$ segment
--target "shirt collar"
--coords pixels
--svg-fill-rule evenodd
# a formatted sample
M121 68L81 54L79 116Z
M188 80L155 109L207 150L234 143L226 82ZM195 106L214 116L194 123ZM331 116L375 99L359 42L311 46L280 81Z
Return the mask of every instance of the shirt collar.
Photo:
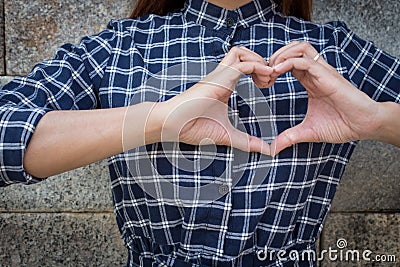
M272 0L254 0L234 10L229 10L218 6L203 0L186 0L184 11L184 14L187 20L213 29L220 30L232 28L238 25L245 27L249 27L255 24L269 21L271 17L275 14L278 7L276 3Z

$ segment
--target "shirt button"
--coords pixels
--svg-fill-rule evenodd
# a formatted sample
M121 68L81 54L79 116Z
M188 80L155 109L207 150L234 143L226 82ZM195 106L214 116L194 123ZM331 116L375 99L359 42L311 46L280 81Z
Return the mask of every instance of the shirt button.
M219 188L219 192L221 195L225 195L226 194L229 192L229 187L226 185L221 185Z
M235 22L233 18L230 17L226 19L226 23L227 27L232 27L233 26Z

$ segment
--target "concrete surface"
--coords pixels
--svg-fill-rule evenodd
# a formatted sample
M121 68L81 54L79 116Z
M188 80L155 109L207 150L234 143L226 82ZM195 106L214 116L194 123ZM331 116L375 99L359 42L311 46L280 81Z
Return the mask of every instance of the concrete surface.
M27 266L31 267L40 266L101 266L105 267L116 266L123 266L127 261L125 248L115 227L115 216L111 213L98 214L82 213L6 213L0 214L0 266Z
M5 70L4 66L5 62L4 53L5 42L4 37L4 13L2 12L4 9L4 5L3 1L0 1L0 75L5 75Z
M377 266L392 267L399 266L400 258L400 248L399 244L400 236L400 213L387 214L381 213L372 214L366 213L330 213L321 238L322 242L321 250L329 251L330 247L332 258L325 253L325 259L320 266L327 267L342 267L357 266L362 267ZM365 250L372 251L371 255L365 254L371 261L364 260L362 256ZM378 256L382 258L386 256L386 262L378 262L379 258L374 258ZM388 261L391 255L396 256L396 262ZM356 257L357 254L348 254L352 250L357 250L360 256ZM336 254L337 260L333 260Z
M128 16L133 5L133 1L129 0L111 1L91 0L90 1L60 0L36 0L32 1L22 0L4 0L5 13L6 51L7 71L8 75L22 75L28 73L36 63L48 58L52 58L57 48L66 43L71 43L76 44L84 36L90 34L96 34L105 28L110 19L115 18Z
M369 212L373 211L377 212L382 211L399 211L400 205L400 149L391 145L370 141L362 141L356 148L351 160L346 169L332 205L332 211L346 211Z

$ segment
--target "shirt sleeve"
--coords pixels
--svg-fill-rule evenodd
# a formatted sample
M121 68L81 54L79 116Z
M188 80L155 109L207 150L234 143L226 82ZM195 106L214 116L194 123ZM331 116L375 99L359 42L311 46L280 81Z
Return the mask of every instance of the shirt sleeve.
M339 22L335 37L337 45L340 50L342 64L347 68L349 80L358 88L364 92L376 101L381 102L391 101L392 102L400 103L400 60L377 48L372 42L364 40L359 37L353 32L343 23Z
M15 183L33 184L42 180L36 178L25 172L23 165L24 153L39 121L46 113L55 110L76 110L93 109L98 106L98 96L97 91L100 85L107 64L118 36L110 24L106 30L98 34L84 37L78 45L66 44L58 49L53 59L44 61L36 65L27 77L17 77L0 89L0 187Z

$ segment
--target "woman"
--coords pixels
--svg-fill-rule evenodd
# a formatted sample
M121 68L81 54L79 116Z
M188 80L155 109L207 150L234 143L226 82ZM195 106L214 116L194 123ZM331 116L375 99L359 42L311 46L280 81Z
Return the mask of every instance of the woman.
M1 129L2 155L1 186L15 182L36 183L42 178L111 156L110 170L117 221L129 251L128 266L195 266L313 266L313 259L280 259L276 254L262 260L256 253L267 248L268 253L280 250L300 252L313 249L337 186L355 143L341 143L360 138L371 138L358 128L342 132L342 126L335 123L338 116L315 120L315 115L334 114L324 106L325 113L313 112L312 107L323 110L318 100L324 99L334 107L339 102L329 90L322 97L314 91L320 88L317 82L326 85L321 78L332 70L324 63L323 58L339 72L370 97L381 102L399 102L399 65L398 61L357 37L341 23L320 25L308 22L311 6L308 1L210 1L193 0L170 7L164 2L140 1L133 15L138 18L110 22L108 29L98 35L85 37L79 46L65 45L58 51L55 59L38 64L29 76L13 80L1 92L1 113L3 124ZM249 134L261 137L246 104L234 95L227 100L239 75L233 75L229 67L211 73L211 83L183 84L179 90L187 92L155 106L145 102L129 108L135 123L123 129L122 124L128 106L138 91L144 95L150 90L142 87L143 83L165 68L190 61L219 63L222 59L223 64L252 75L263 95L273 112L272 122L279 136L272 148L274 154L282 150L272 161L272 165L262 184L254 192L250 182L261 154L252 153L248 164L240 167L244 175L238 183L210 204L184 207L161 201L147 194L132 175L122 152L122 131L129 131L128 149L145 144L158 172L167 177L196 186L187 177L195 181L219 178L225 170L235 170L230 163L231 150L224 146L217 147L217 155L206 169L183 171L166 160L167 154L175 155L178 147L161 150L159 126L169 112L185 100L201 96L222 101L239 113ZM232 140L218 139L207 131L202 135L193 135L212 123L197 121L186 128L179 137L182 142L197 144L206 137L217 139L217 144L234 145L243 150L269 153L266 143L234 130L225 119L217 132L232 136ZM173 156L176 161L184 157L192 157L198 146L180 145L182 156ZM291 134L300 127L313 128L312 137ZM161 100L168 100L172 95L162 87L157 93ZM140 165L145 155L134 151L135 164ZM330 143L305 143L289 146L297 141L326 141ZM340 80L339 86L352 87L334 75L329 80ZM300 45L292 41L308 41L312 46ZM296 80L289 74L276 76L292 69ZM360 108L359 114L370 114L367 108ZM305 121L308 100L306 88L311 96ZM352 91L351 96L367 98ZM390 135L378 140L391 140ZM321 122L321 127L314 125L314 121ZM215 80L218 86L209 87ZM161 15L147 15L143 13L157 13ZM265 67L267 58L271 67ZM379 122L371 130L378 128Z

